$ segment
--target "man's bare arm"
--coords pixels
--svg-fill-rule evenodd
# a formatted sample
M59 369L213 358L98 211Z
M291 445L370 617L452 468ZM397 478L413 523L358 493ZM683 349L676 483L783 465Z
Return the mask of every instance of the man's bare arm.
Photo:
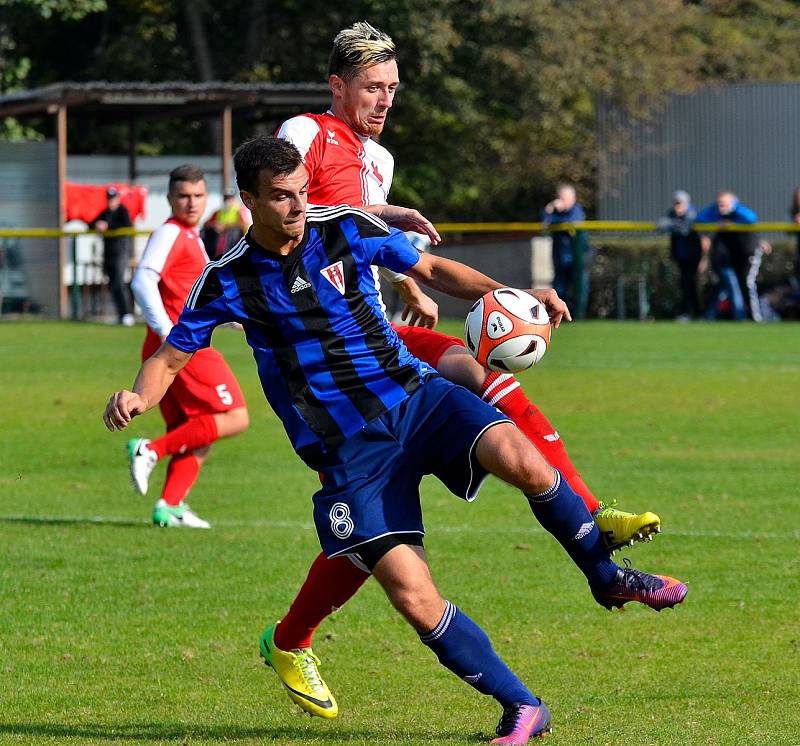
M409 277L405 277L403 280L391 283L405 305L401 319L411 326L418 326L426 328L434 328L438 321L438 304L430 297L423 293L415 281Z
M385 204L381 205L362 206L358 208L377 216L390 225L400 230L416 232L427 236L433 245L438 245L441 241L441 237L433 224L416 210L399 206Z
M420 255L419 261L412 267L405 272L425 285L454 297L470 300L476 300L489 291L503 287L504 286L486 275L459 262L427 253Z
M135 380L132 391L124 390L116 392L111 396L103 416L104 423L110 431L123 430L135 416L142 414L158 404L174 379L191 358L192 354L177 349L164 341L159 349L143 363Z
M418 262L406 272L421 283L454 297L470 300L476 300L489 291L503 287L503 285L484 274L458 262L431 254L421 254ZM571 320L571 316L565 303L553 289L528 291L541 302L545 304L552 324L557 328L563 319Z

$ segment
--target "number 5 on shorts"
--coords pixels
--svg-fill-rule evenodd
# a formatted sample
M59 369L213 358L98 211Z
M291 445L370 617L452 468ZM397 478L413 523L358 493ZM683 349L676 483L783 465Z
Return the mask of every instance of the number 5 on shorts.
M221 384L216 386L216 391L222 403L227 406L233 404L233 398L231 394L228 390L226 384Z

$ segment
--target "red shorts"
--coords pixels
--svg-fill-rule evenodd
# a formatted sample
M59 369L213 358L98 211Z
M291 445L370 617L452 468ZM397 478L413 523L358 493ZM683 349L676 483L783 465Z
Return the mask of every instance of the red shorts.
M160 402L160 410L169 430L173 429L193 417L227 411L246 405L243 394L233 373L221 354L213 348L204 348L195 353L190 361L180 372ZM153 354L160 344L159 338L153 334L148 334L143 347L142 356L143 360Z
M464 342L459 338L443 334L434 330L416 326L396 326L392 324L393 328L411 353L421 360L436 368L444 352L455 345L465 347Z

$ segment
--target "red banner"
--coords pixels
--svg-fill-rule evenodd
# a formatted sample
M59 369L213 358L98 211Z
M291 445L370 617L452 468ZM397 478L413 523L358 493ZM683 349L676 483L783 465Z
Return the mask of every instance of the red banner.
M106 190L110 187L114 187L118 192L122 203L128 210L133 223L140 217L144 219L147 193L146 187L140 186L133 186L123 183L110 183L103 185L94 185L65 182L66 198L66 220L81 220L88 223L94 220L107 206Z

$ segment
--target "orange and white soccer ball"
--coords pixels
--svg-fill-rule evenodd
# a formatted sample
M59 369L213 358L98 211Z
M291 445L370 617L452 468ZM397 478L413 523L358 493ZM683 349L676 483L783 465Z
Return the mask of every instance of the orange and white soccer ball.
M528 293L514 288L500 288L487 293L475 303L467 315L465 325L465 341L468 349L481 365L498 372L516 373L529 369L544 356L550 342L551 328L547 311L544 305Z

